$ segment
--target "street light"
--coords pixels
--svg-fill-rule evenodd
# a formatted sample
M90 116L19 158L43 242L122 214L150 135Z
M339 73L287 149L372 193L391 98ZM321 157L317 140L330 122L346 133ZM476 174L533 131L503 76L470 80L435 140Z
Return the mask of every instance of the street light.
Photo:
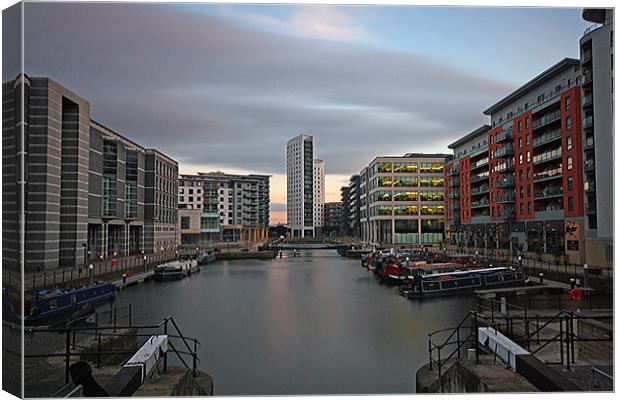
M145 254L143 257L144 264L143 262L143 267L144 271L142 272L146 273L147 271L147 257Z
M522 257L520 254L518 257L518 264L521 269L522 266Z
M89 284L91 287L94 283L94 266L95 265L91 264L88 266L89 272Z
M584 287L588 288L588 271L589 267L587 263L583 265L584 273Z

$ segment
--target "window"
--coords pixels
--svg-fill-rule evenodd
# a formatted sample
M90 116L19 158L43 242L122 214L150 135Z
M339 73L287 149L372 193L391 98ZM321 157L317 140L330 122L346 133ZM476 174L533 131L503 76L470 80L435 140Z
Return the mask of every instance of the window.
M528 214L531 214L532 212L532 204L530 203L528 203Z
M568 210L570 211L574 211L574 201L572 196L569 196L568 199Z
M529 117L526 117L525 120L525 128L528 129L529 127ZM527 107L527 104L526 105Z
M531 160L531 155L529 149L526 154L526 158L527 162L530 162Z
M566 139L566 148L567 150L571 150L572 148L572 137L568 136Z
M572 170L573 168L573 160L572 156L568 156L570 157L567 157L567 170Z
M555 89L556 92L560 92L561 90L561 85L557 85Z
M518 122L518 129L517 127L518 132L521 132L522 128L522 122L520 119Z
M573 191L573 177L571 176L570 175L567 179L567 190L569 191Z
M519 164L522 165L523 163L523 156L521 153L519 156Z
M537 102L540 103L544 101L544 94L540 95L537 98Z
M190 217L188 216L181 216L181 229L189 229L190 227Z
M530 144L530 138L529 134L526 134L526 146L529 146Z
M571 102L571 98L572 97L568 96L565 99L565 110L568 111L570 110Z
M572 120L570 116L567 116L565 122L566 130L570 130L572 127Z

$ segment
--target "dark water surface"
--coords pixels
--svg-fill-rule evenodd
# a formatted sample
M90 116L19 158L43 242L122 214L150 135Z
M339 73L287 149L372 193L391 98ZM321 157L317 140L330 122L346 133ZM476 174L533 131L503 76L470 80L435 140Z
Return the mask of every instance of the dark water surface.
M334 250L302 251L301 257L270 260L219 261L203 268L201 272L179 281L145 283L120 292L115 304L133 304L134 320L139 323L155 323L167 316L173 316L185 335L198 338L202 343L199 368L213 376L215 395L341 394L410 393L415 391L415 371L427 361L427 333L452 326L459 322L472 305L470 297L429 299L422 301L409 301L398 295L397 287L388 288L377 283L373 274L362 268L358 260L340 257Z

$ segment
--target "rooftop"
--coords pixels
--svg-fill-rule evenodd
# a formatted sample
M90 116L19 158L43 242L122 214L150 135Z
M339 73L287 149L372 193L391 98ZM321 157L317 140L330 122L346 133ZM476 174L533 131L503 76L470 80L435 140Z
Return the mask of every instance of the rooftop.
M466 143L471 140L478 137L483 134L485 134L491 129L491 125L482 125L482 126L471 132L465 136L452 143L448 146L448 148L453 149L461 145Z
M543 72L496 103L483 112L486 115L490 115L509 103L523 95L529 91L551 79L562 70L569 67L576 67L580 66L580 62L578 59L564 58Z

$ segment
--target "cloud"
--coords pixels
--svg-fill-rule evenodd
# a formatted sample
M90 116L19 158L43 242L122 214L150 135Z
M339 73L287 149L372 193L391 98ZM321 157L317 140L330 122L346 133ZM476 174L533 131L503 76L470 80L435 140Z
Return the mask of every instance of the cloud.
M297 36L326 40L374 43L378 41L362 24L339 7L319 5L300 6L289 18L279 19L270 15L245 12L233 7L225 7L220 9L225 15L244 22L253 24L260 28Z
M514 84L475 74L460 67L442 63L422 55L370 48L355 43L315 38L361 38L366 34L363 28L335 7L305 7L285 22L289 31L294 30L306 37L254 30L231 19L148 4L94 3L26 3L26 72L35 76L49 76L90 101L92 117L148 147L155 147L179 161L181 165L204 171L212 168L272 174L272 201L284 203L285 144L288 139L302 132L315 135L317 157L326 160L327 173L339 177L329 181L328 194L337 198L338 184L357 172L375 156L411 152L447 152L446 144L479 126L484 120L481 110L515 88Z

